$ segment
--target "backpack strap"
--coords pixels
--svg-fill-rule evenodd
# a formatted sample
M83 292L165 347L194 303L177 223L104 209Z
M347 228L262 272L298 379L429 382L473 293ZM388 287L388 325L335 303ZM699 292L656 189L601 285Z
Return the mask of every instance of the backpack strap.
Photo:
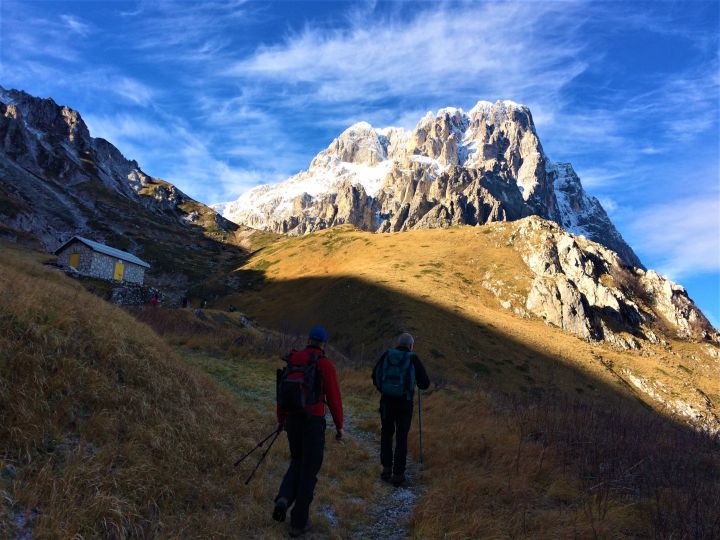
M405 368L405 374L406 380L405 382L407 395L407 399L410 400L412 399L414 392L414 364L412 355L415 354L410 351L404 352L403 361L403 365L407 361L407 365Z
M383 378L384 365L388 352L389 351L385 351L376 366L374 376L375 374L375 385L378 390L381 391L382 382Z
M314 376L311 389L312 395L312 402L317 404L320 400L322 383L318 365L317 364L319 360L325 358L323 351L315 352L310 354L307 364L308 367L314 370Z

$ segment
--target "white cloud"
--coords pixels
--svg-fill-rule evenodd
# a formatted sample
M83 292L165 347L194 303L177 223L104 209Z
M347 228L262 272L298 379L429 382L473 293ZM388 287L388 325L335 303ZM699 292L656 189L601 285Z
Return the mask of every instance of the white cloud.
M60 19L68 30L82 37L85 37L91 33L92 27L88 24L82 21L76 16L65 14L67 15L61 15Z
M168 130L159 124L149 121L144 117L135 116L122 113L124 114L104 115L99 116L91 115L85 115L84 119L90 131L91 136L96 137L101 137L115 144L119 144L119 141L126 140L147 141L151 139L159 139L165 141L169 138Z
M707 272L720 272L720 192L716 191L708 196L690 198L649 206L635 211L626 227L627 231L626 235L644 260L652 259L657 270L675 280L689 275Z
M236 157L232 151L225 150L226 159L219 157L214 149L217 143L213 135L184 126L175 118L155 111L152 120L148 114L138 115L125 114L97 115L86 115L85 120L90 130L91 136L104 138L113 144L129 159L135 159L147 174L161 177L172 182L185 192L203 202L230 200L236 193L244 191L259 184L274 181L288 175L287 170L280 168L287 165L280 155L276 160L269 159L268 153L276 151L273 147L264 148L241 145L237 151L250 152L255 151L264 158L265 166L260 168L232 166L228 158ZM163 148L162 152L157 152L156 148Z
M608 214L613 215L618 209L618 204L613 198L609 197L603 197L599 199L601 204Z
M409 22L355 18L350 29L330 31L309 27L278 45L260 48L253 56L237 62L226 71L229 75L241 78L256 78L298 85L314 99L330 102L374 102L385 98L415 95L466 95L476 89L485 89L487 94L511 98L532 94L544 95L555 92L585 70L591 55L580 42L566 39L578 25L578 3L553 4L493 3L455 10L423 10Z

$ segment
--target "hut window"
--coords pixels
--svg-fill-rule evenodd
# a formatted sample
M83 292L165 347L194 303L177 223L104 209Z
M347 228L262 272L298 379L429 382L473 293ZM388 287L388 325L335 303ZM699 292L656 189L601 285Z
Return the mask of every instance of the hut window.
M69 266L76 269L79 267L79 262L80 254L78 253L72 253L70 256Z

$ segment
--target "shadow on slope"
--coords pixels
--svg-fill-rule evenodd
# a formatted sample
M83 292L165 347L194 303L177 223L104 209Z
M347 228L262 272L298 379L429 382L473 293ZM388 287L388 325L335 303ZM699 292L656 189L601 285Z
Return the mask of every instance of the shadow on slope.
M436 385L426 400L426 477L429 487L414 520L415 532L424 537L437 537L450 532L471 537L498 535L525 536L636 536L712 538L720 534L720 449L717 438L694 430L684 423L653 410L613 370L611 351L588 344L538 322L535 326L548 348L528 345L493 323L481 324L427 300L415 298L391 288L350 277L259 281L257 277L253 290L230 299L258 323L292 334L303 334L311 324L324 324L329 328L332 344L347 355L350 392L375 400L368 374L380 352L403 330L415 333L417 349ZM591 361L583 362L554 355L553 344L560 341Z
M0 538L120 538L187 537L281 537L280 530L263 517L281 465L281 455L271 456L266 467L272 481L246 488L231 462L242 448L251 448L274 421L270 410L258 410L252 402L239 400L206 376L187 366L156 333L119 309L82 290L80 285L38 263L39 255L0 244L2 256L0 263Z

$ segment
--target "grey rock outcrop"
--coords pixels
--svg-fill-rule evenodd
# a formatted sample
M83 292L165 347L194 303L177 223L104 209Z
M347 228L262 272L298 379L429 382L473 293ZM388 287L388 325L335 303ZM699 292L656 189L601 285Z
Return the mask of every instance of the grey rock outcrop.
M616 251L626 264L642 268L640 261L618 232L597 199L588 196L570 164L552 163L542 149L530 111L527 107L508 101L480 102L467 113L460 109L448 108L425 115L411 133L397 128L375 129L364 121L351 126L313 159L308 170L275 185L262 186L246 193L236 201L214 206L227 218L237 223L288 234L301 234L346 222L365 230L385 232L422 228L445 227L460 224L477 225L495 221L511 221L534 215L554 221L574 233L584 235ZM357 197L347 189L347 183L363 187L368 199ZM347 211L347 205L358 205L353 211Z
M0 223L2 231L22 231L33 234L50 251L74 234L82 234L101 240L122 241L126 249L133 250L132 240L125 234L128 230L156 220L182 236L182 228L201 227L199 215L214 216L214 229L230 232L238 227L186 195L170 183L147 175L135 161L126 159L117 148L104 139L91 137L87 126L77 111L57 104L51 99L41 99L18 90L6 90L0 87Z
M531 272L533 279L524 307L531 313L583 339L604 341L621 348L639 348L642 340L659 343L658 332L674 337L720 343L720 335L688 296L684 288L654 272L626 266L616 253L597 243L572 235L554 223L535 217L529 217L518 222L509 240L510 245L518 252Z

